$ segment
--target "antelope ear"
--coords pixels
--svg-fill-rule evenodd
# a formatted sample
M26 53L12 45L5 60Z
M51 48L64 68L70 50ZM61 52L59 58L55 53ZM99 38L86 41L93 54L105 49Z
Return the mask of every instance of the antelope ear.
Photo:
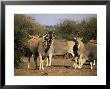
M31 37L31 35L27 35L30 37Z
M45 35L43 35L43 39L45 39Z
M28 35L29 39L31 39L33 37L30 35Z
M80 39L83 40L83 37Z
M76 40L76 37L73 38Z
M54 38L56 37L56 36L54 32L52 34L53 39Z
M43 34L43 39L45 39L46 35L47 34Z
M76 37L73 37L73 41L75 42L76 41Z

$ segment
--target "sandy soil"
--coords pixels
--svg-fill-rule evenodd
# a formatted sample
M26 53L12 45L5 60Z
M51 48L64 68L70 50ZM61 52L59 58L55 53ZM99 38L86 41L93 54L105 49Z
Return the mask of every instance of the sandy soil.
M85 64L84 64L82 69L74 69L72 66L72 61L69 59L65 59L61 57L54 57L52 61L52 66L48 67L45 66L46 65L46 61L44 66L46 68L43 70L35 70L35 66L33 58L31 58L30 69L27 70L27 58L23 58L24 61L21 63L19 67L14 70L14 75L17 76L97 76L97 65L96 67L95 65L93 70L90 69L90 64L89 66L88 62Z

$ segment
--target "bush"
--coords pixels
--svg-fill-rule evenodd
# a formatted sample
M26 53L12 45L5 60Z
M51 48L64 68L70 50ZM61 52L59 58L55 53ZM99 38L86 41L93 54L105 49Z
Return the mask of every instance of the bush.
M33 35L42 34L43 30L43 28L39 23L35 21L32 17L20 14L15 14L14 17L14 67L17 67L19 65L21 56L24 56L24 50L25 50L28 38L28 35Z
M83 41L83 42L87 42L92 39L98 40L97 39L97 18L96 17L92 17L92 18L85 19L81 21L78 22L78 21L71 20L67 19L59 23L56 27L56 33L59 38L61 38L69 40L73 40L73 37L77 37L75 36L79 35L84 38Z
M20 57L23 56L23 51L26 45L26 41L27 35L23 30L17 29L16 29L14 33L14 49L15 57L14 55L15 59L14 57L14 63L15 67L19 65L20 61Z

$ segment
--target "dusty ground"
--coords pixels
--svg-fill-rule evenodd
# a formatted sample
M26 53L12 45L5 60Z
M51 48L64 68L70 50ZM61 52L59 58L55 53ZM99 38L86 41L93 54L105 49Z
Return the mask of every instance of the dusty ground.
M30 68L31 69L27 70L27 61L22 62L19 67L14 70L14 75L17 76L97 76L97 68L95 65L93 70L90 69L90 66L87 62L85 65L84 64L82 69L74 69L72 66L72 61L69 59L65 59L61 57L54 57L52 61L52 66L50 67L45 67L45 70L35 70L35 66L33 58L31 60ZM23 60L28 60L25 58L23 58ZM45 64L46 66L46 61Z

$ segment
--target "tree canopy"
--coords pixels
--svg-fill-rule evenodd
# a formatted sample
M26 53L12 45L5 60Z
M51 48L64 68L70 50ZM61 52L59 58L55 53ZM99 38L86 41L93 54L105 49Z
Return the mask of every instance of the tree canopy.
M96 40L97 38L97 21L96 17L94 17L87 19L83 19L82 21L78 22L79 21L69 20L67 19L63 21L58 24L55 30L56 30L56 33L59 37L60 35L60 39L61 38L69 40L72 40L74 36L80 35L80 36L84 38L84 42L88 42L89 40L94 39Z

